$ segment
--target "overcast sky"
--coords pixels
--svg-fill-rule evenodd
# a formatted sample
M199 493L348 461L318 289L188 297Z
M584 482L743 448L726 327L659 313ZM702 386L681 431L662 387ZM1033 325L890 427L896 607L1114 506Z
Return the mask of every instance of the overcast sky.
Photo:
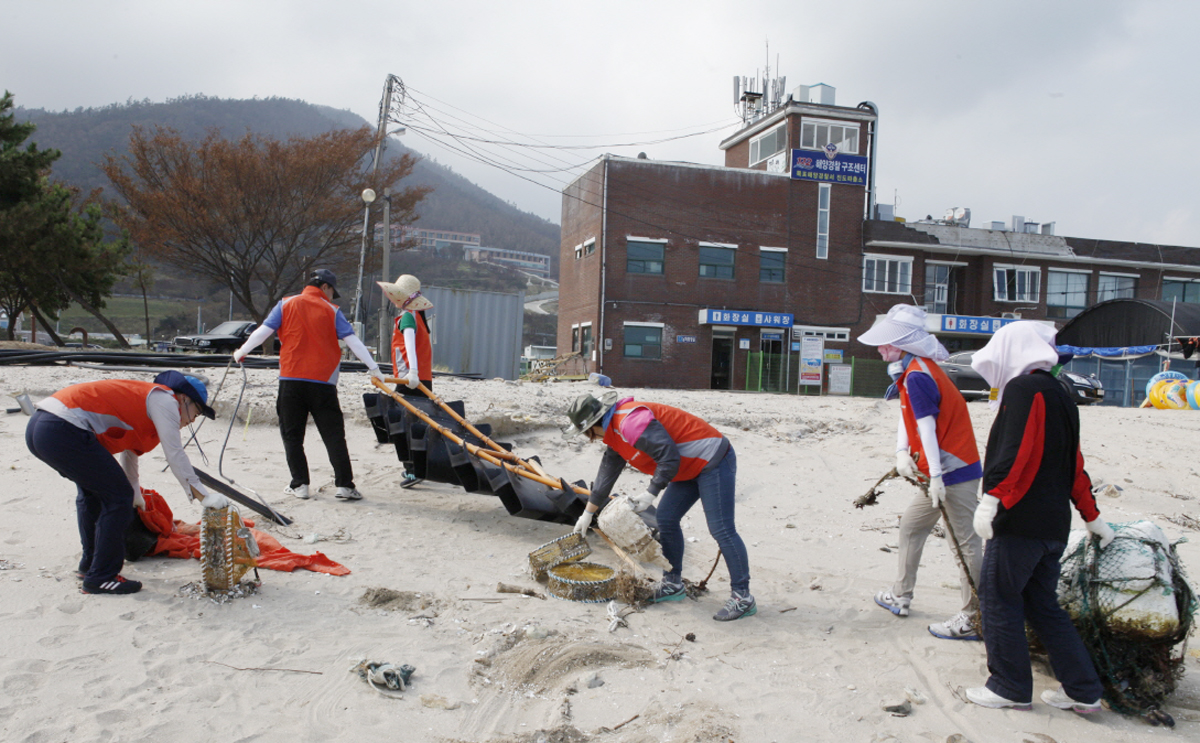
M0 0L6 30L0 49L0 87L14 92L18 106L59 110L195 94L226 98L285 97L346 109L375 121L386 75L395 74L410 88L412 126L402 141L521 208L558 223L561 188L580 171L558 169L584 162L603 152L722 165L718 143L735 130L732 77L760 75L768 62L790 90L801 83L834 85L839 106L870 100L880 108L877 196L909 221L969 206L974 227L1020 215L1033 222L1055 221L1060 235L1200 246L1200 223L1192 177L1200 168L1200 151L1190 143L1200 109L1197 57L1200 2L1163 0L909 1L711 0L582 3L563 0L409 2L405 0L67 1ZM452 138L420 132L434 126L483 138L562 145L637 144L589 150L501 150L495 145L473 143L483 160L498 161L523 177L463 157L446 148ZM703 135L652 144L648 142L705 131Z

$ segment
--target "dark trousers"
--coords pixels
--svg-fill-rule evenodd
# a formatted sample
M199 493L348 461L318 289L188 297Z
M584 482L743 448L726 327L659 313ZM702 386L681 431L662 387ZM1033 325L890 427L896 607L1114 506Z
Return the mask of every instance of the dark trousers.
M664 578L676 583L680 580L685 543L680 524L681 519L697 501L701 502L710 534L720 547L730 575L731 589L741 594L748 593L750 580L747 551L734 523L734 506L737 463L734 451L731 447L716 468L703 472L692 480L670 483L661 496L657 510L657 517L663 554L672 567L671 571L664 574Z
M334 470L336 486L354 488L353 472L346 442L343 415L339 405L336 385L294 380L280 380L277 407L281 435L291 478L290 487L309 484L309 470L303 444L309 415L314 420Z
M985 643L990 676L985 686L1002 697L1017 702L1032 702L1033 684L1025 622L1029 623L1048 652L1055 676L1072 699L1083 702L1092 702L1100 699L1103 688L1090 656L1065 610L1058 604L1057 587L1065 542L1000 535L986 542L979 588Z
M90 586L114 579L120 572L124 561L126 531L135 516L132 485L116 460L100 443L95 434L77 427L46 411L36 410L27 425L26 444L31 453L77 486L76 509L82 552L79 568Z

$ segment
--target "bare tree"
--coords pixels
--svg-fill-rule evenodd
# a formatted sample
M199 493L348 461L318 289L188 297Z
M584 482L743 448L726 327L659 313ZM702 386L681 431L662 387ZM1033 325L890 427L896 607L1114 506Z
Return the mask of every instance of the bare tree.
M199 143L186 142L175 130L156 126L152 132L135 126L127 156L107 156L103 169L125 205L117 211L117 221L151 256L228 289L259 323L279 299L300 287L312 267L328 267L341 272L357 268L363 205L359 197L364 188L393 188L391 210L396 224L412 223L416 205L430 190L421 186L397 190L395 183L410 174L417 160L409 154L381 165L373 176L363 162L377 142L369 128L335 131L311 137L291 137L285 141L249 133L238 140L226 140L214 129Z

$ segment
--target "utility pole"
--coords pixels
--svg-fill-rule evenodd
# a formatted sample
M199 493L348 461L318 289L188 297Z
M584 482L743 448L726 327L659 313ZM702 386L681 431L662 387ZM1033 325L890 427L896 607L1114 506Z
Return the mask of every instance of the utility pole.
M393 96L398 98L398 105L402 104L404 95L404 85L397 76L389 74L385 80L384 90L380 105L377 129L377 144L373 160L371 180L373 186L383 156L388 135L387 128L389 121L398 121L393 116ZM369 208L370 200L374 199L374 191L368 187L363 193L363 198L367 205L364 216L364 229L354 304L353 321L357 332L362 329L361 316L363 274L368 236ZM396 133L403 133L405 128L401 127ZM368 190L372 199L366 199Z

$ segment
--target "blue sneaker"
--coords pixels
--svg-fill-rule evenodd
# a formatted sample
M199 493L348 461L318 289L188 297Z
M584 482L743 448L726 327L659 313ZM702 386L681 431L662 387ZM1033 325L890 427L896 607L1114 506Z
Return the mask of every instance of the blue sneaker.
M669 601L680 601L686 597L686 590L682 582L674 583L663 580L655 585L653 595L650 599L650 603L657 603Z
M744 595L733 592L723 608L714 615L713 619L717 621L731 621L756 614L757 609L754 597L748 593Z

